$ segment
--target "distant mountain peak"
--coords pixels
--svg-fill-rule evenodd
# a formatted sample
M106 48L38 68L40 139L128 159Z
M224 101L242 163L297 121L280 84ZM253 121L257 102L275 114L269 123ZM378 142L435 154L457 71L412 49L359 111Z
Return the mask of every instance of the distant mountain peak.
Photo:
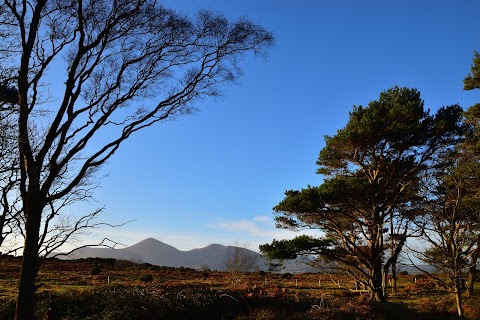
M161 241L150 237L151 238L147 238L131 246L142 245L160 245L171 246Z
M148 244L146 243L151 244L163 243L162 241L152 238L149 238L145 239L135 244L143 243Z
M148 238L147 238L137 243L137 244L142 243L164 243L156 239L150 237Z
M227 251L233 246L226 246L218 244L212 244L205 247L186 251L181 251L174 247L156 239L152 238L147 238L131 246L120 249L100 248L84 248L77 251L70 258L78 259L90 257L109 258L124 260L128 260L139 263L149 263L155 265L173 267L186 267L196 269L207 267L213 270L224 270ZM257 253L252 250L252 254L258 255L259 259L258 263L261 270L267 270L266 261ZM291 271L286 268L284 272ZM305 270L305 267L300 270Z

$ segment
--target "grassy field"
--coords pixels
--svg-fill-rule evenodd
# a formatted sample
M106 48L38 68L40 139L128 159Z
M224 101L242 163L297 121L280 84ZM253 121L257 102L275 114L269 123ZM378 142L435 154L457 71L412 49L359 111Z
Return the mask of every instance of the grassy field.
M413 275L400 276L397 293L389 293L389 302L381 304L370 303L368 294L348 290L353 284L348 277L323 274L280 275L261 272L249 273L243 276L208 270L200 271L184 268L171 268L137 264L111 259L87 259L74 261L47 260L40 270L37 283L37 315L40 320L50 307L54 307L60 319L236 319L359 319L456 319L455 306L453 296L437 288L432 281ZM14 301L21 259L9 257L0 257L0 319L13 319ZM475 296L465 301L465 312L468 319L480 319L480 289L477 285Z

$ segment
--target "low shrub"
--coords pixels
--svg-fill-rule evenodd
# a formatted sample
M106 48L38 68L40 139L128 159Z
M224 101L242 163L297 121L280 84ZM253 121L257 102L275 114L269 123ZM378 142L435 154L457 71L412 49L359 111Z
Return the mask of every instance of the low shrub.
M297 319L287 316L292 313L299 314L307 312L315 302L307 296L279 295L274 298L258 293L254 294L238 291L219 291L212 288L184 286L153 286L143 287L110 285L89 290L81 291L71 290L61 293L40 293L36 295L36 317L41 320L49 308L54 305L59 318L63 320L103 320L132 319L143 320L166 319L253 319L279 319ZM4 303L0 299L0 319L13 319L15 308L15 302Z
M0 300L0 319L13 319L14 317L15 312L16 304L14 300Z
M144 274L139 277L139 280L145 283L148 282L152 282L153 280L153 275L151 274Z
M178 269L178 271L183 272L196 272L196 270L191 268L183 267L185 266L180 266Z
M98 267L93 267L90 271L90 275L98 275L102 272L100 268Z
M283 273L281 276L282 279L291 279L293 278L293 274L286 272L288 273Z
M200 267L200 271L205 272L210 272L211 270L209 266L210 265L205 265L207 264L203 265Z

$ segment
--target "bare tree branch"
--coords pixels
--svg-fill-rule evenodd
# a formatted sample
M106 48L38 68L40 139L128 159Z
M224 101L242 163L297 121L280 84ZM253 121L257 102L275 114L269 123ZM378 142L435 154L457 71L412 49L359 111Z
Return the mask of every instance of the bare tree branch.
M221 94L223 84L235 81L241 75L240 62L250 55L262 55L274 43L272 34L260 26L244 18L232 22L220 14L201 10L194 20L167 8L155 0L94 1L84 0L0 0L0 100L0 106L9 103L15 105L18 170L19 183L17 189L20 194L22 215L15 219L15 223L25 240L16 319L33 318L33 293L39 252L51 253L78 232L97 225L91 221L100 213L100 209L75 220L67 219L63 213L68 205L90 197L83 191L100 168L132 134L160 122L194 112L194 103L206 97L215 97Z

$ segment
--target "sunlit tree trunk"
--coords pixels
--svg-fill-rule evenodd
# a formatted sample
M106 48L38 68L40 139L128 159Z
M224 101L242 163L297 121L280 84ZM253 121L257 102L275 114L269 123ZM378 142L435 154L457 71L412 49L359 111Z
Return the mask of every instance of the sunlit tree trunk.
M475 278L477 271L475 266L471 266L469 269L468 278L467 277L466 295L467 297L471 297L473 294L473 289Z
M372 282L373 300L379 302L384 302L387 300L386 299L383 288L382 281L383 276L382 275L382 265L381 260L378 262L374 261L374 267L372 271Z
M470 262L471 264L469 268L467 281L466 296L470 298L473 294L473 290L476 274L477 274L476 263L479 257L480 253L480 238L477 242L477 247L473 253L471 257L471 261Z
M464 319L464 315L462 302L461 293L461 289L462 283L461 285L461 280L457 278L455 281L456 281L455 286L455 293L454 291L457 309L457 312L459 319Z
M395 260L392 264L391 269L392 267L392 284L391 284L393 289L392 290L395 294L397 291L397 279L396 258Z
M376 224L372 231L372 246L371 255L372 259L371 263L372 269L372 290L373 300L379 302L385 302L386 298L384 292L383 281L382 262L383 242L383 238L381 230L381 224ZM380 214L376 211L375 215L377 216Z
M396 245L395 247L396 241L394 240L395 234L393 219L393 211L391 211L390 216L390 256L392 260L391 266L392 276L392 286L393 290L392 290L395 294L397 291L397 271L396 267L397 263L397 258L398 256L395 251L396 247ZM386 270L387 276L388 279L388 270Z

